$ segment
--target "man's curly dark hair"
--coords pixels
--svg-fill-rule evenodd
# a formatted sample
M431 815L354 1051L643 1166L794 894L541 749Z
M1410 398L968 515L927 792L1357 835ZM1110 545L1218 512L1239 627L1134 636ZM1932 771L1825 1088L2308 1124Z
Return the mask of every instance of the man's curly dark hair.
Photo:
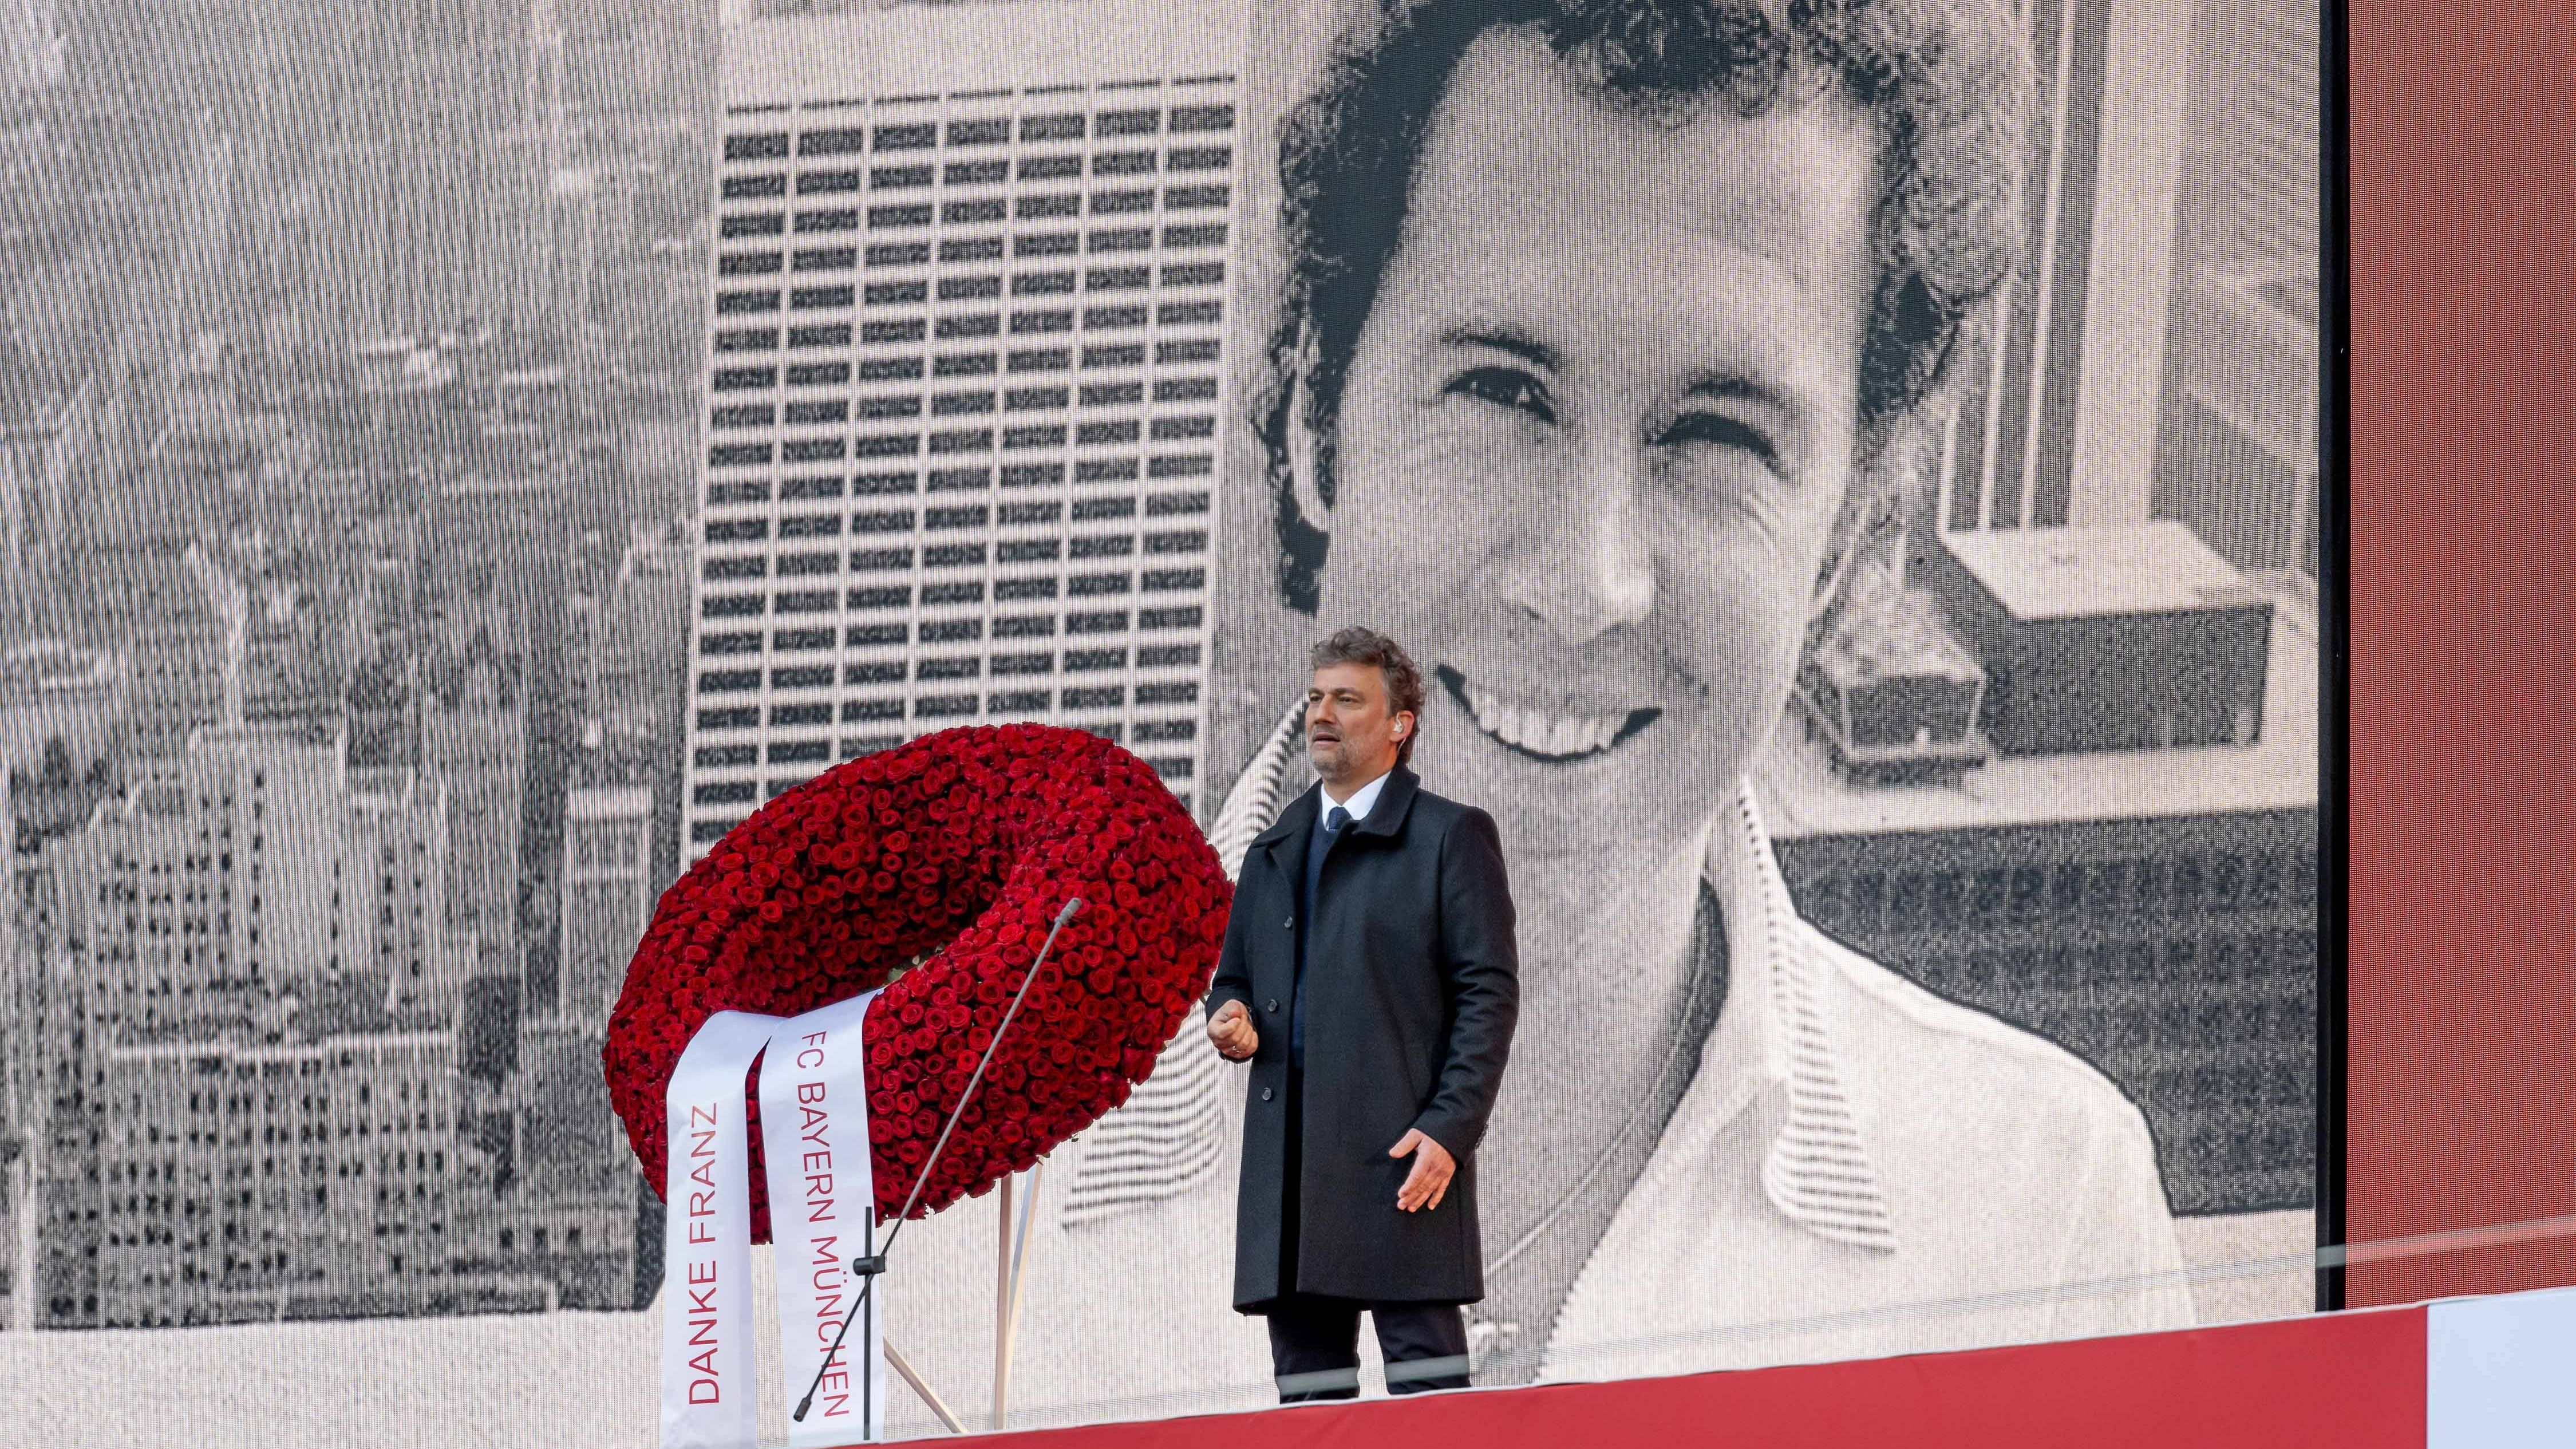
M1875 238L1880 265L1861 362L1856 476L1836 532L1838 555L1902 516L1906 463L1892 443L1948 384L1961 333L1977 324L1976 309L2012 271L2021 243L2016 181L2022 164L2030 64L2022 34L1999 0L1622 0L1372 0L1339 39L1319 85L1284 118L1280 140L1285 280L1252 421L1265 444L1277 508L1282 598L1312 614L1328 538L1297 509L1287 449L1292 423L1303 421L1316 441L1316 484L1326 504L1332 501L1334 432L1349 366L1400 236L1428 126L1472 42L1493 28L1529 27L1609 102L1665 124L1680 124L1711 103L1759 116L1807 80L1833 86L1874 120L1880 143Z
M1409 712L1415 716L1414 727L1399 741L1398 764L1409 764L1426 715L1427 689L1423 675L1406 650L1390 636L1364 626L1350 624L1312 647L1309 660L1310 669L1317 670L1346 662L1380 669L1388 690L1390 715Z

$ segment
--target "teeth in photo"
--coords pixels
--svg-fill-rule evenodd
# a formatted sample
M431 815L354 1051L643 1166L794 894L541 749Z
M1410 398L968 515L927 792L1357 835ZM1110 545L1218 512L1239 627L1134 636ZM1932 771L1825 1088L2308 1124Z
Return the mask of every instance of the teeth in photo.
M1626 717L1598 716L1557 716L1532 706L1507 704L1487 690L1462 681L1466 700L1480 730L1529 753L1558 758L1573 758L1605 751L1617 738Z

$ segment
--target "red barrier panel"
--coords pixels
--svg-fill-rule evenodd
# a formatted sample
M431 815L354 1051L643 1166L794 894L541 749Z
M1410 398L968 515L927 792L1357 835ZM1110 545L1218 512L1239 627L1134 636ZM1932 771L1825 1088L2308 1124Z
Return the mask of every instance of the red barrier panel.
M2576 206L2576 113L2566 105L2566 78L2576 67L2576 13L2561 0L2496 0L2474 5L2361 0L2351 5L2351 671L2347 1237L2354 1244L2576 1213L2576 1079L2564 1048L2576 1031L2576 810L2576 674L2566 665L2576 606L2565 569L2576 544L2576 491L2565 481L2576 432L2565 361L2576 346L2576 293L2567 288L2567 218ZM2355 1305L2576 1283L2576 1239L2557 1236L2354 1266L2346 1300Z
M1875 1449L1893 1442L1915 1449L1990 1449L2000 1443L2086 1446L2090 1449L2275 1449L2294 1444L2330 1444L2342 1449L2425 1449L2426 1314L2414 1307L2160 1334L1658 1379L1477 1391L1279 1410L1264 1413L1105 1425L998 1436L986 1442L1044 1449L1192 1449L1219 1442L1231 1449L1284 1449L1288 1446L1474 1445L1476 1449L1726 1443L1777 1449Z

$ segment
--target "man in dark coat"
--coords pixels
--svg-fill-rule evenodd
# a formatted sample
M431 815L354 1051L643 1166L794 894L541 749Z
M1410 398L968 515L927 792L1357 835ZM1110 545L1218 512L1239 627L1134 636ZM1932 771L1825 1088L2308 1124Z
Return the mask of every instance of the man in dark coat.
M1314 648L1306 717L1307 746L1321 783L1289 804L1246 853L1210 1001L1209 1037L1226 1058L1252 1061L1238 1203L1235 1308L1267 1316L1282 1401L1356 1396L1359 1312L1374 1318L1391 1393L1468 1386L1467 1338L1459 1306L1484 1296L1473 1157L1499 1089L1518 1010L1515 922L1496 825L1484 811L1428 793L1406 766L1420 725L1426 685L1405 650L1383 634L1351 626Z

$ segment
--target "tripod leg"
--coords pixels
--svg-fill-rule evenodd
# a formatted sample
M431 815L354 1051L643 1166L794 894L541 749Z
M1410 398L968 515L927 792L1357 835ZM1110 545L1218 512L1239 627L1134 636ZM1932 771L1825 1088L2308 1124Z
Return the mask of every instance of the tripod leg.
M997 1221L996 1331L991 1428L996 1431L1006 1428L1008 1385L1013 1341L1010 1310L1014 1275L1012 1210L1016 1177L1006 1174L999 1182Z
M1016 1228L1011 1220L1015 1179L1004 1178L1000 1198L1000 1278L997 1288L997 1334L994 1412L994 1429L1006 1428L1008 1391L1022 1304L1028 1244L1034 1220L1043 1167L1042 1161L1027 1172L1025 1188L1020 1190Z
M960 1434L966 1432L961 1422L891 1341L882 1343L887 1361L950 1432Z

